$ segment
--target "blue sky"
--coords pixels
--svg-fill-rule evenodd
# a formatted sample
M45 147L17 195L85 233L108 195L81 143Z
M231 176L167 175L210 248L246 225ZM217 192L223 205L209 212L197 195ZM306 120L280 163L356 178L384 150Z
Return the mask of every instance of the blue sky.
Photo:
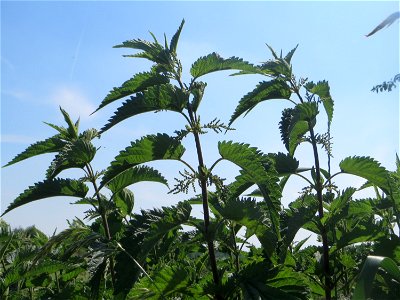
M225 57L238 56L253 63L263 62L271 58L265 43L285 53L300 44L293 59L294 73L314 81L328 80L335 103L335 110L332 128L334 158L332 164L334 171L341 159L351 155L364 155L374 157L390 170L394 169L395 154L399 152L399 90L377 94L370 91L373 86L391 78L399 72L399 21L368 39L364 36L390 14L399 9L399 2L112 2L21 2L1 1L1 166L32 143L46 138L56 133L42 121L59 124L63 122L57 106L65 108L74 119L81 117L81 128L101 128L121 102L116 103L89 117L111 88L119 85L136 73L148 69L150 65L139 59L122 58L122 54L132 53L127 49L113 49L112 46L133 38L150 39L149 30L162 40L164 31L170 39L183 19L187 20L177 50L184 67L184 73L188 74L190 65L199 57L215 51ZM276 100L262 103L245 118L241 118L233 125L237 130L224 136L212 134L202 137L207 165L211 165L218 156L216 144L218 140L231 140L249 143L265 152L285 151L279 136L278 124L282 110L288 103ZM97 170L105 168L118 152L143 135L160 132L171 133L185 125L183 120L172 113L141 115L116 126L104 134L97 144L102 147L93 163ZM230 72L206 75L208 85L200 112L203 121L211 121L215 116L227 123L240 98L264 78L255 76L229 77ZM70 205L71 199L51 198L20 207L3 217L14 227L34 225L48 233L65 228L67 219L71 220L75 216L82 218L87 207ZM53 156L44 155L1 169L1 212L28 186L42 179ZM142 183L134 186L136 209L171 205L184 198L167 194L168 189L162 185ZM172 183L181 167L169 162L153 163ZM294 199L303 185L298 180L291 180L285 192L284 204ZM312 162L310 147L302 146L296 154L302 166L310 166ZM217 170L229 180L236 175L237 169L225 162ZM344 176L336 181L342 189L350 184L361 185L363 181L349 176ZM193 142L189 139L186 145L187 149L186 160L194 163ZM77 170L65 172L65 176L81 176ZM326 122L321 113L321 130Z

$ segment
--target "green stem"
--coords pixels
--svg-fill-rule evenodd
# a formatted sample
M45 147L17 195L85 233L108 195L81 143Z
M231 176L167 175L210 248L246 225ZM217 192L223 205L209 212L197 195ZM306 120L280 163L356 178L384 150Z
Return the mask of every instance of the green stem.
M315 189L317 193L318 207L318 215L320 220L322 220L324 216L323 203L323 196L322 194L323 186L321 183L321 176L318 153L317 144L313 128L309 121L309 128L312 144L315 162L316 182ZM325 300L331 300L331 294L332 286L331 273L329 263L329 249L328 238L325 225L321 225L320 232L322 240L323 254L323 266L325 281L324 287L325 291Z
M90 164L87 164L86 166L90 181L92 184L95 191L96 198L97 198L100 215L102 220L103 225L108 241L112 241L112 237L110 231L108 222L106 214L106 209L102 206L102 202L100 196L100 192L96 182L96 178L95 178L93 170ZM115 285L114 262L112 257L109 258L110 262L110 266L111 276L113 286L116 286Z
M202 199L204 222L205 238L206 240L209 254L210 264L213 276L214 285L218 286L220 282L217 266L215 253L213 240L210 235L209 229L210 221L207 185L207 179L204 170L205 165L204 164L202 150L200 141L199 134L196 129L197 125L197 119L190 106L189 105L188 110L190 119L193 130L193 133L195 141L198 159L199 167L200 184L202 193ZM216 299L223 299L220 295L216 295Z
M178 159L178 161L179 161L189 168L194 175L196 172L192 167L190 164L185 161L181 159Z
M210 168L210 173L216 165L221 161L223 160L223 158L219 158L219 160L218 158Z
M296 175L300 177L309 183L311 187L314 187L313 183L307 178L304 176L298 173L294 173L294 175Z
M318 214L319 220L322 220L324 216L323 203L323 196L322 192L324 187L321 183L321 175L318 152L317 144L313 127L309 120L308 125L310 134L314 157L315 164L316 180L315 189L317 194L318 206ZM324 285L325 295L325 300L331 300L331 294L332 286L331 273L329 263L329 247L327 234L326 227L321 224L320 228L320 232L322 240L323 256L323 270L325 281ZM298 97L301 103L304 103L304 101L295 82L292 80L288 80L293 90Z
M233 245L235 260L235 265L237 274L240 270L239 253L237 248L236 233L234 228L234 224L231 224L231 230Z

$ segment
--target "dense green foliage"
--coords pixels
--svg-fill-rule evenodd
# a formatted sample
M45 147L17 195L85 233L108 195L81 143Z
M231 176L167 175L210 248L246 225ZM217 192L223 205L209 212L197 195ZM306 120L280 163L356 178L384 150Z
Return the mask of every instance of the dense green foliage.
M117 100L128 97L100 131L90 129L80 132L79 121L73 122L67 112L61 108L67 127L50 124L58 133L50 138L33 144L6 165L11 165L37 155L55 153L44 180L28 188L13 201L3 214L24 204L54 196L77 197L75 204L90 206L85 215L86 223L76 217L62 233L48 237L35 228L13 230L5 222L0 223L0 299L351 299L373 298L378 299L391 299L400 294L400 239L397 232L400 224L400 162L397 157L397 169L391 173L371 157L352 156L342 159L337 174L331 174L330 161L332 154L330 128L334 115L334 104L327 81L313 82L294 75L292 60L296 47L283 57L270 48L272 58L261 65L255 65L236 57L225 59L215 53L201 57L191 65L189 82L182 82L182 66L177 53L179 38L184 25L183 21L169 43L166 38L162 45L152 34L153 41L133 39L116 46L141 51L125 56L150 60L153 64L148 72L138 73L118 87L112 89L100 104L98 110ZM204 162L201 139L209 129L218 133L228 130L239 116L248 115L259 103L269 100L285 101L287 107L283 110L279 128L287 153L268 153L244 143L222 140L216 146L221 157L214 162ZM106 170L95 171L91 163L98 150L92 142L121 122L140 113L172 111L186 121L186 127L176 130L173 136L162 133L148 135L134 141L117 155ZM208 123L201 123L198 111L207 84L199 79L208 73L231 69L237 75L256 74L262 79L256 87L241 98L227 125L216 118ZM157 160L165 160L184 166L170 192L184 194L193 189L199 194L174 206L135 211L134 193L128 187L141 181L152 181L167 185L167 180L156 170L145 164ZM292 175L304 179L304 186L299 187L299 196L284 208L281 201L285 185ZM228 182L213 171L223 159L237 166L240 170L234 181ZM343 173L364 178L366 182L361 188L336 186L334 179ZM309 150L314 163L306 168L299 168L299 160L294 156L299 146ZM319 244L305 247L307 239L295 242L295 236L301 228L319 236ZM58 174L74 167L82 171L82 178L60 179ZM326 132L315 132L321 110L328 120ZM366 188L375 189L375 197L358 199L356 191ZM196 153L185 153L184 142L189 138L195 139ZM196 218L190 213L195 205L202 205L203 219ZM184 160L189 154L198 160L194 167ZM320 155L328 156L327 166L321 166ZM258 240L255 244L249 242L250 238Z

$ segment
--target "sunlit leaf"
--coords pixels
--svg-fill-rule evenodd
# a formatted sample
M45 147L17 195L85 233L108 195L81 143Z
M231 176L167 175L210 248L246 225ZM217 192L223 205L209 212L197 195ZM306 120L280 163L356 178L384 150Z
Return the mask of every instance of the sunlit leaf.
M168 64L168 57L165 57L165 49L157 42L149 42L145 40L137 39L133 39L135 40L130 40L126 41L121 44L114 46L114 48L130 48L138 50L144 50L141 53L132 55L123 55L126 57L140 57L148 59L156 63L164 63Z
M158 85L165 84L169 81L167 77L156 73L149 72L140 73L136 74L130 79L124 82L121 87L115 88L108 93L108 94L103 100L95 112L114 101L133 94L135 93L142 92L146 89L152 86Z
M223 58L218 54L214 52L206 56L201 57L193 63L190 72L195 79L199 77L216 71L230 70L256 71L255 67L251 64L238 57L233 57L226 59Z
M63 109L62 109L60 105L60 110L62 113L64 117L64 119L68 125L67 130L69 134L69 138L72 140L78 138L78 133L79 129L78 127L79 123L79 119L76 123L73 123L68 113Z
M298 47L298 43L295 48L288 52L288 53L284 58L284 60L288 62L290 65L291 60L293 56L293 55L297 49Z
M332 121L334 109L334 103L332 98L330 94L330 89L329 85L327 81L321 81L316 84L312 82L308 82L305 87L310 93L318 95L318 96L322 102L326 112L328 119L329 125Z
M176 55L176 53L178 42L183 26L185 22L185 20L183 19L177 31L172 38L170 42L170 52Z

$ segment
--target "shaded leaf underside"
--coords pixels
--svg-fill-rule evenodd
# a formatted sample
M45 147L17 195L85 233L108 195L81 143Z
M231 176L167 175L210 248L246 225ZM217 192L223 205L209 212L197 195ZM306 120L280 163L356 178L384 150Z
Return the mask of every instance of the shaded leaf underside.
M31 145L25 150L12 159L11 161L4 166L5 167L16 163L31 157L43 154L56 152L63 148L65 144L65 142L64 142L58 138L58 135L52 137L42 141L40 141Z
M123 172L131 168L140 164L156 160L171 159L180 159L186 149L181 145L179 141L165 134L159 134L157 135L150 135L146 136L141 139L131 143L131 145L119 153L119 154L111 164L104 175L102 180L101 187L108 183L112 179Z
M18 196L8 207L2 215L2 216L12 210L18 207L34 201L46 198L58 196L68 196L84 198L88 191L87 186L83 183L81 181L68 179L55 179L36 183L35 185L30 187Z
M230 126L240 115L244 114L246 115L259 103L266 100L277 99L289 99L291 95L290 89L284 81L280 80L272 80L270 81L265 81L258 84L254 90L243 96L230 119L229 124Z
M182 112L187 103L187 97L181 90L170 84L168 84L150 87L145 91L137 94L126 101L120 106L108 122L101 130L102 133L120 122L126 119L142 113L153 111L160 111L165 110L178 112Z

